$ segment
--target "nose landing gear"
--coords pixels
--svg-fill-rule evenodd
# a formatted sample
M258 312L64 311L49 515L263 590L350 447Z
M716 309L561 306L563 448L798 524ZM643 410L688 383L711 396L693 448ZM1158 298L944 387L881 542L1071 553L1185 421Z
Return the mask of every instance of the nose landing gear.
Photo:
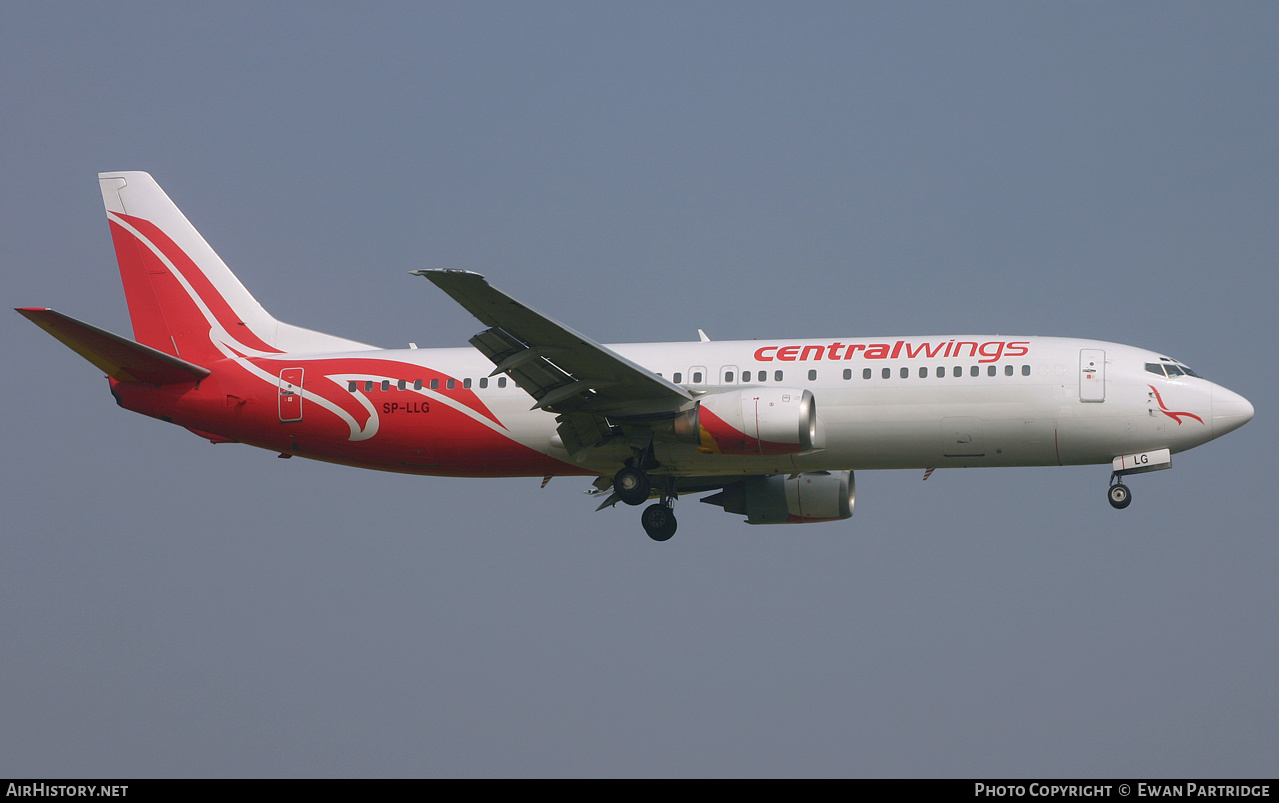
M1131 493L1127 486L1123 484L1123 477L1128 475L1168 469L1172 467L1170 448L1163 448L1149 451L1117 456L1112 459L1112 471L1107 496L1110 505L1116 509L1124 509L1131 504Z
M1132 500L1131 492L1128 487L1124 485L1118 473L1112 473L1111 480L1107 495L1110 505L1116 509L1123 509L1129 506Z

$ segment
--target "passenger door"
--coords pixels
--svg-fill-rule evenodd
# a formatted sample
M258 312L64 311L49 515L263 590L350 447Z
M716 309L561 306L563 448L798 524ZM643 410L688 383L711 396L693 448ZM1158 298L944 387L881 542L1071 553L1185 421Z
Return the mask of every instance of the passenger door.
M280 421L285 424L302 421L302 400L303 368L285 368L280 372L278 404Z
M1079 379L1079 397L1081 402L1105 402L1105 351L1098 349L1081 349L1080 354Z

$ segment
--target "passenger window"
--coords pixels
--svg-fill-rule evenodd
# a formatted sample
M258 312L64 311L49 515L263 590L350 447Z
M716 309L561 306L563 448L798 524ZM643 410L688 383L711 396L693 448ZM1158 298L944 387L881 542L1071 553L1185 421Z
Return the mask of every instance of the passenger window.
M920 378L927 378L928 374L928 368L921 366L918 372Z
M891 369L886 367L882 369L881 373L882 379L889 379L891 376Z
M1021 368L1021 374L1024 376L1030 376L1031 372L1031 369L1029 365L1023 365Z
M381 383L381 391L388 391L390 386L389 380L383 380Z
M692 384L698 384L702 383L703 376L700 371L696 371L692 373Z
M902 367L900 370L900 378L905 379L909 378L909 367Z
M436 378L432 378L429 383L429 388L432 390L437 390L439 386L439 380Z
M479 388L483 389L488 387L489 379L488 377L483 377L479 379Z
M817 371L810 369L808 373L808 377L809 381L815 381L817 378Z
M365 392L371 392L374 386L374 382L370 380L366 380L365 385Z
M996 376L997 371L995 365L989 365L987 369L987 374L990 378Z
M870 379L872 375L872 370L869 368L865 368L863 371L863 379Z
M472 378L465 378L463 381L463 388L467 389L471 388L472 384Z
M675 372L673 375L673 379L674 383L678 384L682 382L682 372Z
M850 380L852 377L852 369L843 369L843 380Z
M725 383L730 385L733 381L734 377L734 373L731 371L726 371L724 377L725 375Z
M498 378L498 384L497 382L499 388L505 388L507 383L507 378L504 376Z
M348 391L353 392L357 391L358 387L358 381L348 381Z
M1004 372L1006 376L1013 376L1014 372L1014 369L1012 365L1006 365L1004 368Z
M402 391L406 389L407 381L402 379L397 382L397 388Z
M783 371L777 370L774 375L775 381L779 382L783 381Z
M456 380L451 378L446 380L446 389L454 389L456 384Z
M420 378L414 381L413 386L414 390L421 390L423 386L423 382Z
M970 367L970 374L972 377L976 377L980 376L980 367L976 365Z
M952 372L953 376L957 378L962 376L962 366L954 366Z
M943 366L939 366L936 370L936 376L939 378L945 378L947 374L947 369Z

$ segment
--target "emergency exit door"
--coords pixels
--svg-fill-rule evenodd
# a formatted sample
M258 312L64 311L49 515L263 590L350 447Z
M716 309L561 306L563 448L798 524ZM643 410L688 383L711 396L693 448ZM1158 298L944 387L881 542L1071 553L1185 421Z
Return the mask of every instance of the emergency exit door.
M279 394L278 399L280 422L285 423L297 422L302 420L302 400L303 368L286 368L281 371L279 378Z
M1105 350L1093 349L1081 349L1080 354L1079 379L1079 397L1081 402L1105 402Z

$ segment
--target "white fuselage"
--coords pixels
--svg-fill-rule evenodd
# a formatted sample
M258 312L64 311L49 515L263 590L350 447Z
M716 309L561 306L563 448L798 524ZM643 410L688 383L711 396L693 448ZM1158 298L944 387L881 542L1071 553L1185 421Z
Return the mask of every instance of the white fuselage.
M898 337L828 341L738 341L609 345L612 350L705 398L715 393L773 386L811 391L816 402L819 448L798 455L734 456L707 453L688 443L658 441L655 455L666 472L683 475L730 475L822 470L1090 464L1109 462L1118 455L1166 448L1175 453L1197 446L1242 425L1253 415L1249 402L1220 386L1192 375L1165 376L1146 367L1177 364L1153 351L1107 342L1066 338L1020 337ZM609 474L631 448L624 442L581 451L571 457L557 438L554 414L530 408L530 396L510 382L487 378L493 366L471 348L374 351L369 358L427 365L465 381L500 421L504 435L532 449L587 471ZM415 392L443 404L455 404L446 391L425 388Z

